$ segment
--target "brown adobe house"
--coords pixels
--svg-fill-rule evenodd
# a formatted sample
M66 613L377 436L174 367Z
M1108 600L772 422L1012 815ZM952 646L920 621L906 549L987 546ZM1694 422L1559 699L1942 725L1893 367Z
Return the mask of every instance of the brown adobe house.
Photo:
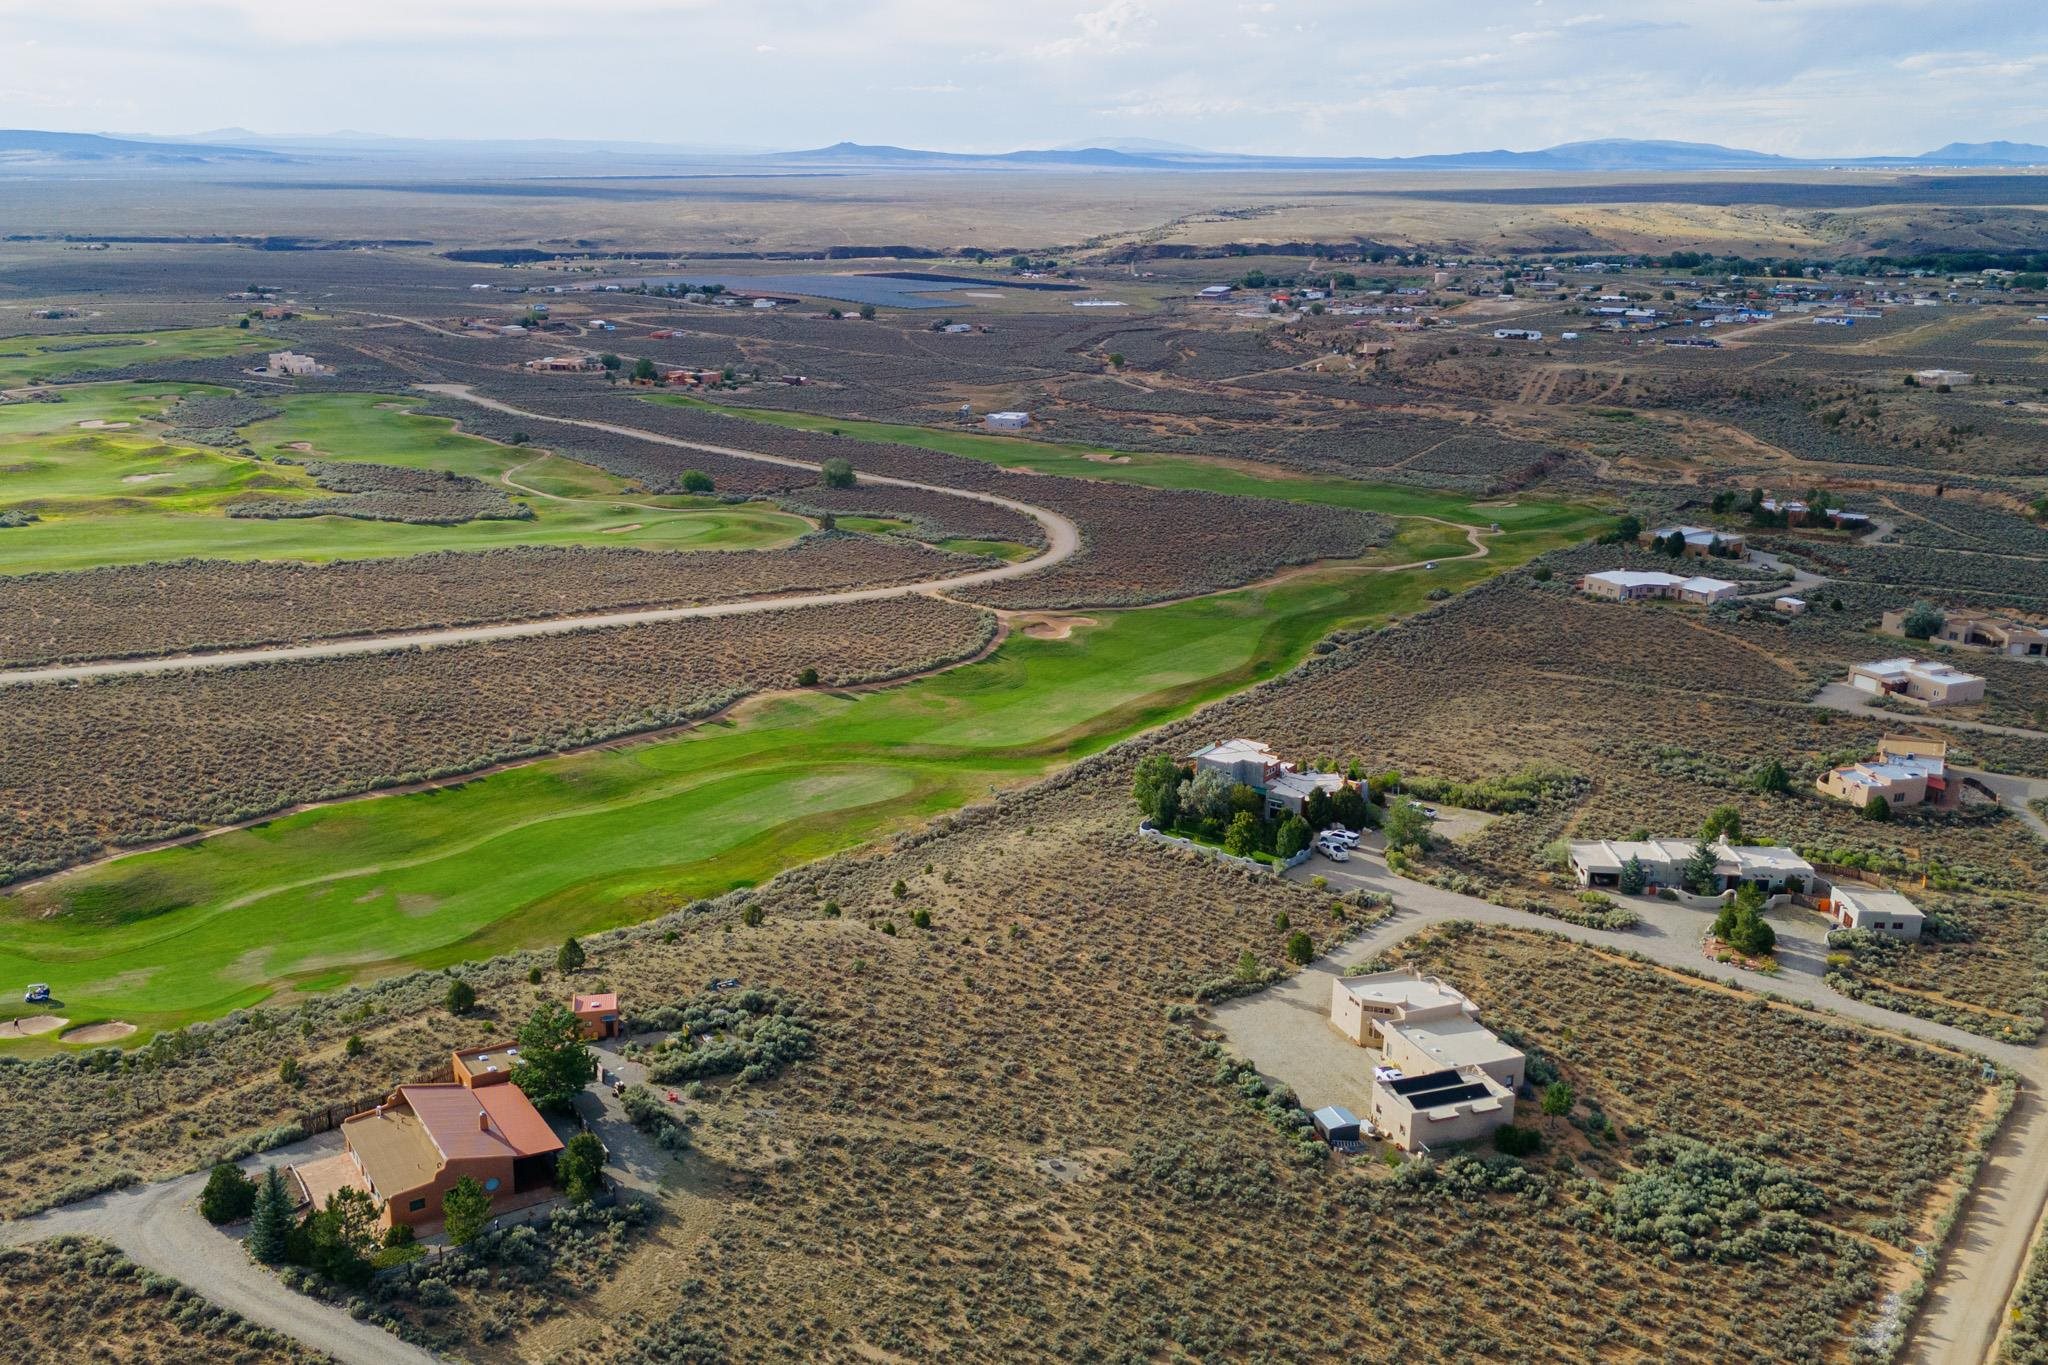
M306 1199L318 1209L335 1190L351 1186L365 1191L379 1207L379 1227L439 1225L446 1192L465 1177L474 1178L491 1197L493 1217L554 1196L556 1160L565 1144L519 1088L506 1083L517 1050L503 1044L453 1053L454 1081L400 1085L377 1107L342 1122L343 1152L291 1168Z
M617 993L594 993L572 995L571 1011L582 1027L584 1037L588 1039L606 1039L618 1037L623 1032Z

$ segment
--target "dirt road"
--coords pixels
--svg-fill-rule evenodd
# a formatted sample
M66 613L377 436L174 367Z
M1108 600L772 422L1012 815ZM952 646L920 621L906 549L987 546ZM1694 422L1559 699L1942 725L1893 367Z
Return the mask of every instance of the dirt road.
M1347 865L1316 858L1287 874L1300 880L1320 874L1336 889L1362 888L1394 895L1398 908L1391 917L1271 989L1217 1006L1214 1017L1240 1051L1310 1101L1330 1064L1325 1050L1301 1044L1303 1014L1326 1015L1332 980L1344 969L1448 918L1538 929L1592 945L1624 951L1816 1007L1876 1028L1987 1057L2021 1075L2021 1091L2006 1125L1992 1147L1900 1357L1913 1365L1981 1365L1990 1352L2010 1294L2024 1268L2033 1232L2048 1204L2048 1110L2041 1099L2048 1086L2048 1059L2037 1049L2006 1044L1848 999L1824 986L1826 924L1812 914L1782 908L1768 916L1779 935L1782 975L1772 977L1716 965L1697 950L1711 914L1655 900L1624 898L1644 919L1631 931L1602 931L1546 919L1394 876L1376 858L1355 856Z
M919 583L747 599L707 605L574 615L450 629L364 636L287 646L96 662L0 671L0 687L73 682L102 677L211 669L290 660L344 657L412 648L426 649L484 641L526 638L678 620L727 617L798 608L893 599L917 594L936 595L1023 576L1062 562L1079 551L1081 540L1077 524L1059 513L1008 497L879 475L861 475L863 482L937 493L996 505L1031 517L1045 530L1048 549L1029 559ZM690 442L651 431L585 419L554 418L474 395L460 385L421 385L422 390L461 399L505 413L600 430L652 442L743 459L816 471L816 464L764 453Z

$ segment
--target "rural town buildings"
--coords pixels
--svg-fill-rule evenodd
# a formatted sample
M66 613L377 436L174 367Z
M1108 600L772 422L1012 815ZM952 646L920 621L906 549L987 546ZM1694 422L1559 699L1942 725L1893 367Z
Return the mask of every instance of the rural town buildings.
M1890 808L1933 802L1944 805L1955 796L1946 772L1947 742L1936 740L1919 740L1887 735L1880 741L1875 758L1831 770L1817 779L1817 788L1825 794L1863 808L1875 797L1882 797Z
M1384 1029L1391 1024L1455 1018L1478 1020L1479 1009L1467 996L1434 977L1423 977L1409 970L1396 970L1355 977L1339 977L1333 982L1329 1021L1341 1034L1362 1047L1384 1046Z
M1581 580L1579 589L1589 595L1609 600L1628 602L1664 598L1704 605L1731 599L1739 594L1739 586L1733 582L1702 576L1683 576L1657 571L1612 570L1587 574Z
M1858 690L1880 695L1902 696L1919 701L1930 707L1965 704L1983 700L1985 680L1936 661L1900 657L1852 665L1846 678L1850 686Z
M984 420L986 427L992 430L1009 431L1022 430L1030 425L1030 415L1025 411L1002 411L988 414Z
M1915 372L1915 377L1920 384L1929 385L1959 387L1971 384L1974 378L1973 374L1952 369L1942 368L1927 368Z
M1809 606L1804 599L1790 595L1776 598L1773 605L1775 610L1785 615L1796 616L1804 614Z
M600 362L596 356L570 355L562 356L542 357L525 362L525 369L538 372L582 372L598 369Z
M1409 1152L1482 1137L1513 1118L1514 1093L1526 1072L1526 1056L1479 1023L1478 1008L1466 995L1437 978L1397 969L1333 982L1330 1023L1351 1041L1381 1051L1372 1086L1372 1119L1386 1140ZM1331 1111L1332 1126L1340 1128L1347 1113Z
M1929 638L1934 641L1982 650L2010 657L2048 658L2048 625L2040 624L1966 608L1945 611L1943 626ZM1901 608L1884 613L1881 627L1886 634L1905 636L1904 621L1913 609Z
M1695 839L1619 841L1607 840L1569 844L1570 866L1580 887L1615 890L1620 884L1624 869L1632 859L1640 863L1649 887L1678 887L1681 883L1682 869L1693 859L1700 844ZM1768 894L1812 887L1816 875L1813 866L1791 849L1775 846L1732 846L1724 840L1711 845L1715 860L1711 891L1717 893L1753 883Z
M1925 920L1923 913L1906 897L1896 892L1869 887L1834 884L1821 908L1837 926L1846 929L1860 929L1909 942L1920 940Z

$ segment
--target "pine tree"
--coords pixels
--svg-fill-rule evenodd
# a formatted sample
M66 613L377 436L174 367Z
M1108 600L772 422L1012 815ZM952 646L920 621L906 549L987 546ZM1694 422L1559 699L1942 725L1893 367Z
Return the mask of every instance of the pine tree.
M287 1239L296 1209L278 1167L270 1166L257 1195L246 1244L252 1258L263 1264L279 1264L286 1258Z
M585 951L575 937L571 936L565 940L558 952L556 968L564 973L578 970L584 966L587 959Z

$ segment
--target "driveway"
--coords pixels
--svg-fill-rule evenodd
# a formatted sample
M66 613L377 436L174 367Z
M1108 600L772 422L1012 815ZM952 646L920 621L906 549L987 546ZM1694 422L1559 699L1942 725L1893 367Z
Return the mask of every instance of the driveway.
M241 1243L246 1224L223 1230L210 1225L200 1215L196 1204L207 1174L199 1172L170 1180L116 1191L27 1218L0 1222L0 1243L17 1246L66 1233L95 1237L117 1246L135 1263L176 1279L211 1302L349 1365L427 1365L438 1358L342 1311L286 1288L272 1270L251 1263ZM340 1135L331 1133L241 1161L242 1168L255 1174L266 1167L340 1151Z
M648 1197L659 1196L662 1179L677 1158L633 1125L607 1081L595 1081L575 1098L577 1110L608 1149L607 1173L621 1190ZM646 1084L646 1069L641 1063L621 1058L616 1041L607 1040L592 1044L603 1071L631 1085Z
M1663 966L1681 967L1881 1029L1989 1058L2019 1074L2023 1081L2011 1117L1991 1147L1900 1358L1915 1365L1980 1365L1988 1357L2048 1199L2048 1117L2040 1097L2048 1082L2048 1062L2037 1049L2003 1043L1845 998L1823 985L1826 922L1804 911L1784 906L1768 915L1780 937L1782 974L1772 976L1717 964L1701 954L1698 945L1712 914L1656 900L1621 898L1644 917L1641 926L1627 931L1596 930L1534 915L1394 876L1369 855L1341 865L1318 859L1286 874L1297 880L1321 874L1333 889L1384 892L1397 898L1393 914L1274 988L1216 1006L1213 1018L1264 1075L1293 1086L1304 1104L1330 1103L1316 1087L1343 1060L1363 1071L1368 1053L1343 1042L1317 1015L1326 1015L1331 979L1349 966L1369 959L1422 930L1450 919L1542 930L1597 947L1636 952ZM1344 1059L1325 1042L1334 1039L1349 1055Z

